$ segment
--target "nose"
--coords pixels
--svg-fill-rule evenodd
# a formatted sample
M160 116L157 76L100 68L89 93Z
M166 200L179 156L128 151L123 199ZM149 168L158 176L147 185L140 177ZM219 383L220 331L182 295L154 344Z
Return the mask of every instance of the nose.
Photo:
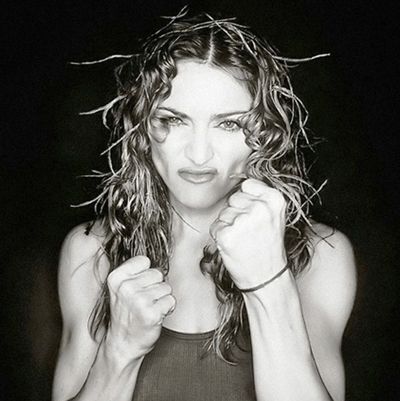
M208 127L198 127L194 128L186 145L185 150L185 156L195 165L200 166L205 165L208 161L212 159L214 155L213 147L210 136L209 137Z

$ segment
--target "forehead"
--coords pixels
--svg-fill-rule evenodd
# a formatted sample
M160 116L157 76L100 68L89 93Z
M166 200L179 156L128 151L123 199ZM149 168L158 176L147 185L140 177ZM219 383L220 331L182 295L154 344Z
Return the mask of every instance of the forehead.
M171 83L171 95L160 104L165 107L171 107L188 114L195 112L198 113L220 113L236 111L246 111L250 109L252 102L252 97L247 88L246 83L236 78L230 73L220 68L212 66L203 62L194 60L177 61L177 74Z

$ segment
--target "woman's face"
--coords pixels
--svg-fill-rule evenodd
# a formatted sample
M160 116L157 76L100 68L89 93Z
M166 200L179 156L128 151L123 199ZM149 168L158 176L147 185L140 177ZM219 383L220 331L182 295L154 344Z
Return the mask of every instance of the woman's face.
M160 103L151 121L152 125L150 137L153 162L169 190L171 203L178 209L211 209L219 205L238 181L229 176L242 173L251 150L245 143L245 139L239 118L251 108L252 98L246 86L227 72L203 63L188 60L177 62L177 75L172 81L171 95Z

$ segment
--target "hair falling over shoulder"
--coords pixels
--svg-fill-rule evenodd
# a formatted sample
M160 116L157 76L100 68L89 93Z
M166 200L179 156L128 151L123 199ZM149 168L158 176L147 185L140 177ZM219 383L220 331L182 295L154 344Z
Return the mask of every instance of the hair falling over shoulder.
M310 145L306 133L307 111L299 98L294 94L288 72L290 65L322 56L317 56L307 59L290 59L279 56L274 48L234 19L214 19L206 13L189 19L184 9L179 15L170 19L169 23L145 40L140 53L127 56L110 56L127 58L115 71L118 88L117 97L107 105L91 112L103 111L103 123L111 132L108 150L109 172L101 175L101 192L97 198L84 204L94 203L106 234L103 249L109 259L112 271L127 259L137 255L147 255L153 267L161 268L168 275L169 259L173 242L171 236L171 208L166 187L152 162L148 134L151 129L151 118L159 102L169 96L172 80L177 74L177 60L195 59L223 69L245 82L253 98L252 109L245 115L243 123L247 145L253 150L247 161L246 177L259 179L282 192L287 202L285 248L290 269L295 276L305 268L310 258L309 205L318 192L308 181L301 148ZM248 330L246 313L242 296L227 272L217 249L206 245L200 265L201 270L213 278L220 303L220 323L209 346L228 363L234 363L233 345L237 345L240 332ZM102 293L92 313L90 327L92 335L96 336L102 327L108 327L110 318L108 286L103 282Z

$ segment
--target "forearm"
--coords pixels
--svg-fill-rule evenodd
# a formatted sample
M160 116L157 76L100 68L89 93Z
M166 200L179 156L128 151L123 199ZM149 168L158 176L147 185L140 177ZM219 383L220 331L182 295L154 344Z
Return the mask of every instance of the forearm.
M84 384L76 396L67 401L131 401L140 367L144 357L139 357L128 362L125 358L118 357L111 347L104 342L102 342L99 347L96 357L86 379Z
M302 313L301 306L294 279L290 271L286 271L282 276L265 287L254 292L244 294L249 320L252 344L255 386L258 401L328 401L332 400L321 378L313 356L307 332Z

